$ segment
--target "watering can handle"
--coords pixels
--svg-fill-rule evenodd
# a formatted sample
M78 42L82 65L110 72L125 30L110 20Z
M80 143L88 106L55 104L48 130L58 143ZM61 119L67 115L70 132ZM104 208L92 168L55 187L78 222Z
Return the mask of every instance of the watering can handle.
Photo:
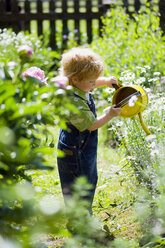
M117 90L121 87L116 84L112 84L113 88L115 88ZM115 107L116 108L118 108L117 104Z
M121 87L116 84L112 84L113 88L117 89L116 90L120 88Z

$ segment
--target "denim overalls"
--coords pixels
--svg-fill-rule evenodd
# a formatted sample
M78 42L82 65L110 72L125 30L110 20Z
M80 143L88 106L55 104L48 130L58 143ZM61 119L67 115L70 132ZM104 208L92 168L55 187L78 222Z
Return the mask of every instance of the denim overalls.
M85 176L90 184L92 185L92 190L90 190L88 200L89 200L90 208L91 209L92 204L95 192L97 181L98 176L97 175L97 152L98 134L98 130L92 131L91 132L87 130L81 132L71 124L68 124L68 130L61 129L60 132L58 144L58 149L63 151L65 155L64 157L58 157L57 160L58 167L61 184L64 200L66 200L66 196L72 196L72 185L75 181L75 179L81 176ZM90 109L96 117L96 113L95 106L93 98L91 94L89 94L89 100L88 105ZM77 95L75 97L81 97Z

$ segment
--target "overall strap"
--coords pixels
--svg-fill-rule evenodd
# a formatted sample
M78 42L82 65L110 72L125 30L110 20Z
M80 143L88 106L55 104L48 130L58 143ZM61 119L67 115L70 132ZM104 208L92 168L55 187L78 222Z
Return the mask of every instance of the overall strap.
M93 108L92 107L94 106L91 106L95 103L92 101L91 100L91 94L89 94L90 98L90 102L87 100L86 100L80 96L75 93L74 94L75 96L81 99L86 102L91 111L93 112Z
M90 110L94 115L96 117L97 117L95 107L94 101L91 93L89 93L89 100L90 101L86 100L77 94L75 93L73 93L68 95L72 95L73 97L73 95L79 98L85 102L88 106ZM67 126L72 130L77 130L72 124L68 123L67 122ZM82 132L87 132L87 130L86 130Z
M73 95L79 98L85 102L88 106L90 110L94 115L96 118L97 116L95 106L95 104L91 93L89 93L89 100L90 101L86 100L77 94L75 93L69 94L71 96L72 95L73 97Z
M86 102L90 110L91 110L95 117L97 117L95 106L93 98L91 93L89 93L89 100L90 101L86 100L75 93L74 94L75 96L80 98L81 99Z
M89 104L88 101L83 98L75 93L74 94L75 96L81 99L87 103L88 104Z

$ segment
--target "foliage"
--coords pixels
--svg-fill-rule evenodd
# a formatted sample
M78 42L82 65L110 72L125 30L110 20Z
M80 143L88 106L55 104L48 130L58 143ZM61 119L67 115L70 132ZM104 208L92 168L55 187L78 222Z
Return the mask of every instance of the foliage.
M92 248L94 247L98 247L102 248L107 247L108 243L106 239L105 240L106 234L101 228L102 228L101 222L99 224L98 220L91 216L90 216L88 211L87 210L88 203L84 198L87 194L87 193L90 188L85 178L79 178L74 186L74 197L68 201L66 212L68 219L67 227L70 232L73 236L69 241L67 241L64 245L65 248L80 247L88 247Z
M163 75L165 68L164 52L165 44L165 39L159 27L159 17L157 12L150 9L146 7L145 12L140 12L133 15L133 19L130 19L128 15L125 12L123 8L116 7L109 12L102 20L104 25L101 38L97 39L92 42L91 47L100 54L104 61L106 66L106 71L104 72L108 75L113 74L118 77L124 70L130 70L134 72L137 66L143 67L147 65L151 67L151 72L159 72Z
M118 138L123 145L126 151L126 155L131 157L133 162L131 163L135 165L138 169L141 163L141 168L143 172L146 167L150 172L150 173L146 172L151 179L152 177L150 174L152 174L151 166L155 167L158 161L153 159L155 155L159 153L157 149L161 148L162 144L159 143L164 141L162 138L164 133L163 112L163 104L165 100L164 97L164 93L158 91L158 85L160 85L162 80L160 77L156 76L156 78L148 78L149 67L146 71L145 67L139 70L144 72L140 76L138 68L136 74L130 71L125 72L120 79L123 81L123 85L138 85L142 87L148 93L149 97L149 103L146 110L144 111L143 116L151 131L152 135L147 137L142 128L139 121L138 117L134 117L129 119L125 119L121 118L120 121L113 120L113 123L115 126L109 130L109 132L114 130L118 134ZM152 88L146 88L145 86L146 82L152 82ZM139 179L138 183L143 179L142 175L139 170ZM159 128L156 127L159 120ZM159 75L158 72L154 74ZM148 166L149 163L151 167L149 167ZM137 163L136 158L138 161Z
M34 34L31 34L20 32L16 34L11 30L5 29L0 31L0 79L11 79L14 81L15 77L17 77L20 71L24 70L31 66L36 66L45 71L46 75L49 71L52 77L57 74L57 69L59 66L59 59L60 55L59 53L48 48L44 45L39 37ZM33 55L29 57L23 56L19 50L21 46L26 46L31 48L33 52Z
M164 104L165 100L164 95L164 53L165 41L159 26L159 17L157 12L146 8L145 12L136 13L131 20L123 9L116 8L111 10L105 18L103 18L104 25L102 38L94 40L91 47L103 57L106 66L105 71L106 75L112 74L119 78L120 83L124 86L131 85L139 85L145 90L149 98L149 103L146 110L142 113L144 120L151 132L151 136L146 135L140 124L138 116L131 118L121 118L113 119L107 126L109 131L105 132L105 145L108 144L119 149L124 153L121 159L121 171L126 171L127 175L124 181L132 188L132 194L129 199L135 203L136 221L141 225L141 236L139 236L139 243L132 244L126 243L126 247L150 247L163 247L163 233L164 225L160 224L164 222L164 217L159 215L163 210L159 200L164 198L164 193L163 188L159 186L160 178L160 170L162 171L164 151ZM111 100L114 92L110 89L104 89L96 92L96 99L104 98L104 102L99 101L98 105L102 108L106 105L111 105ZM107 200L108 195L107 190L108 181L104 181L102 194L98 194L101 198L99 201L110 208L111 200ZM116 240L115 247L120 247L121 243ZM123 180L119 173L118 180ZM115 203L117 207L120 202ZM135 188L130 185L134 184Z
M23 241L29 242L26 236L29 231L32 230L32 226L35 226L36 220L36 216L40 217L42 215L42 211L37 209L33 198L35 190L30 183L31 179L28 175L26 171L40 169L44 170L53 169L53 165L48 164L45 156L53 156L54 149L48 146L52 144L51 132L50 134L46 126L40 129L40 125L59 123L64 126L64 119L65 114L61 107L62 99L66 96L62 89L36 85L29 80L25 81L25 82L18 78L17 79L17 85L8 80L0 82L1 107L0 130L0 152L1 156L0 169L0 194L1 198L0 202L1 226L0 230L2 235L13 237L17 237L18 235L25 236ZM44 223L40 223L45 229L51 227L52 230L57 227ZM46 212L45 222L50 222ZM70 104L66 97L64 105ZM64 113L56 118L55 114L59 115L60 111ZM57 219L61 218L58 212ZM30 221L33 216L35 219ZM36 225L40 225L38 221Z
M16 247L37 247L32 241L37 234L41 232L45 233L50 232L58 233L62 230L58 230L58 222L62 223L65 219L57 200L48 195L37 203L34 198L35 193L35 189L31 183L31 177L28 171L33 170L52 170L54 165L47 161L47 156L54 156L53 141L53 137L51 133L48 129L48 125L57 125L66 127L65 120L70 111L75 111L67 96L70 92L70 87L66 86L65 90L51 80L51 76L57 72L49 73L50 66L54 63L53 58L56 53L52 53L48 50L41 49L39 41L36 48L36 44L32 37L23 36L23 33L16 35L10 31L5 30L0 36L1 55L0 60L1 64L0 83L0 200L0 234L4 237L0 242L0 246L7 247L8 243L11 243L11 247L14 247L14 242ZM25 41L25 45L32 45L35 52L40 51L40 55L35 55L29 58L26 53L19 55L20 51L13 48L19 41L21 35L21 42ZM43 67L48 77L47 84L44 78L44 72L35 66L31 67L31 65L39 65L42 61L45 56L45 65L41 66ZM28 70L28 76L22 73L26 68L30 68L34 70ZM10 235L11 242L6 240ZM48 65L46 59L50 60ZM32 77L29 73L33 72ZM10 66L6 65L10 62ZM56 220L55 224L53 219Z
M159 186L160 178L160 170L162 171L164 158L164 152L163 148L165 143L164 136L164 107L165 99L163 89L164 85L163 82L164 78L160 77L160 72L155 72L153 78L149 78L150 73L150 69L148 66L138 68L133 72L129 71L125 71L120 78L120 81L125 85L140 85L147 92L149 99L149 103L146 110L142 113L143 117L151 132L151 135L147 136L140 124L138 116L131 118L125 118L115 119L110 123L108 124L109 128L107 132L107 140L114 136L113 133L117 136L116 140L121 147L117 149L123 149L122 167L121 170L127 168L127 176L134 181L132 182L136 188L131 192L134 196L133 200L135 204L137 222L141 223L141 229L143 238L140 241L139 247L142 247L150 242L151 247L156 247L158 238L161 246L161 237L164 227L159 223L164 223L164 217L157 213L162 213L162 205L160 205L160 199L164 199L164 193L163 188ZM146 88L146 82L150 83L150 88ZM159 224L161 227L157 233L156 231ZM104 203L105 198L101 199ZM162 172L162 178L165 173ZM107 98L109 102L109 95Z
M101 176L96 196L94 209L96 214L101 216L102 210L106 216L103 224L93 217L89 216L86 207L86 202L81 198L88 186L84 180L80 179L75 186L75 195L68 203L67 208L62 207L55 194L57 192L49 189L60 182L48 175L50 181L39 184L39 173L45 175L47 170L53 170L55 162L53 157L56 151L54 147L54 137L57 133L52 133L52 127L66 127L65 121L70 111L76 111L67 97L70 92L71 88L66 85L60 84L52 78L57 75L57 71L60 54L45 47L40 39L34 35L20 33L16 35L10 30L3 30L0 34L0 179L0 247L24 247L35 248L41 245L40 238L46 234L61 235L69 238L64 243L64 248L77 247L99 248L112 247L128 247L133 248L144 247L164 247L164 225L165 221L164 210L164 157L164 111L163 104L165 100L164 95L164 37L158 27L158 15L147 8L145 13L136 14L133 20L129 20L123 9L113 9L104 20L103 37L91 43L92 48L102 56L106 65L105 74L109 75L109 71L118 77L123 85L137 84L145 89L149 97L149 104L143 114L144 120L151 132L151 136L146 136L139 123L138 116L130 119L119 118L112 121L105 127L103 140L108 141L112 140L117 149L113 151L113 158L109 158L110 149L107 144L103 143L103 149L108 151L107 167L112 166L112 161L116 159L114 153L120 152L121 157L120 162L116 161L117 170L108 175L109 167L104 171L106 177L102 176L103 172L99 172ZM136 222L141 228L140 234L133 240L117 238L120 234L120 216L129 209L136 213ZM24 79L21 73L31 67L39 67L44 71L48 85L44 84L39 80L29 76ZM105 101L98 101L98 105L102 110L105 105L111 105L113 90L109 89L98 90L96 97ZM40 187L44 188L40 195ZM20 49L23 44L26 48ZM123 225L123 229L128 227Z

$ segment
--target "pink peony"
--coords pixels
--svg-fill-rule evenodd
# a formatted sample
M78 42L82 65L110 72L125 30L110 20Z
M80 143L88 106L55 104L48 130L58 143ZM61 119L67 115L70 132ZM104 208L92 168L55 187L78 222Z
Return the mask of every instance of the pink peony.
M33 49L29 46L25 45L21 45L20 47L19 45L17 52L18 50L18 53L22 56L26 56L31 57L33 54Z
M68 78L64 76L57 76L53 78L52 79L53 82L61 87L66 88L68 80Z
M25 81L27 76L33 78L37 79L38 80L46 85L48 85L46 81L48 79L46 78L45 77L44 71L37 67L31 67L29 68L22 73L23 77L24 82Z

